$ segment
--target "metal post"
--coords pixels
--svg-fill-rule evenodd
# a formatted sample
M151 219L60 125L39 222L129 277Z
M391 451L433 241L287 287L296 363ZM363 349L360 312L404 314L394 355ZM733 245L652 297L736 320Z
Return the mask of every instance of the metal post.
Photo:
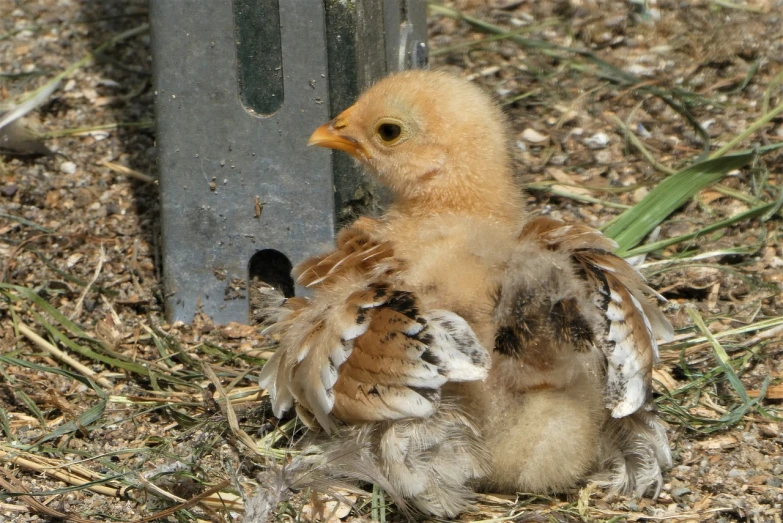
M290 268L333 242L336 219L346 220L377 205L377 189L364 183L352 162L336 154L330 163L326 150L305 147L311 131L352 103L363 89L387 73L402 66L426 64L426 2L417 0L151 0L151 9L161 207L164 282L168 320L190 321L198 308L219 323L248 320L247 283L251 273L291 294Z

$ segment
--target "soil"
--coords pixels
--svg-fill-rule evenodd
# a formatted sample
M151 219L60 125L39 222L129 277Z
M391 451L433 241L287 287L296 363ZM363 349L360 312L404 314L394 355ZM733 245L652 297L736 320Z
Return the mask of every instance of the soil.
M8 102L36 89L118 34L132 32L65 78L48 100L24 119L25 126L48 137L15 151L52 154L0 155L0 315L0 463L0 521L138 521L155 514L165 521L239 521L243 514L220 502L180 505L226 480L222 491L253 493L265 459L246 451L223 400L227 393L243 433L283 449L303 433L293 421L275 421L255 381L272 342L248 324L215 325L201 314L189 324L168 324L164 320L152 83L146 0L0 0L0 100ZM528 188L529 204L538 212L599 227L644 197L666 174L632 145L612 115L628 126L658 163L674 171L725 144L783 101L783 3L770 0L727 1L455 0L444 5L533 41L562 47L543 49L489 36L467 22L430 10L431 66L475 80L502 103L514 133L513 146L520 182ZM668 300L667 313L677 329L676 342L662 346L656 385L658 407L667 423L675 462L657 499L610 497L592 485L557 496L482 496L476 513L463 515L464 522L504 517L518 521L780 521L783 513L783 321L783 247L780 212L767 212L650 254L641 267L652 283ZM782 201L783 153L772 150L691 200L663 223L659 238L672 238L738 215L762 202ZM109 384L95 389L25 332L46 336L49 340ZM687 308L696 309L712 333L732 332L719 338L748 398L728 379L717 350L701 336ZM279 521L307 519L323 504L301 491L274 508ZM773 145L783 140L783 116L776 117L738 145L738 150ZM98 493L51 476L51 471L74 471L87 481L111 477L108 492ZM370 521L369 494L331 515L331 520ZM585 51L642 81L635 85L596 64ZM80 353L52 331L93 352ZM402 518L391 507L388 519Z

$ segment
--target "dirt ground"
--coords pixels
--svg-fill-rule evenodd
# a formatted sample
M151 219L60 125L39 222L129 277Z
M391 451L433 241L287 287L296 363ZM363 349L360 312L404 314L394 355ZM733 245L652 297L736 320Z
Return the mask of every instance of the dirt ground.
M237 324L218 326L198 315L192 324L167 325L163 319L152 85L145 0L0 0L0 104L16 101L119 35L118 41L75 69L24 123L47 139L23 146L40 152L43 142L55 155L0 155L0 465L0 521L140 521L155 514L161 521L241 521L241 493L253 494L266 476L257 476L273 456L280 460L302 432L294 420L274 421L255 381L270 345L253 327ZM783 102L783 5L780 1L562 0L455 0L430 9L431 66L476 80L503 104L515 133L513 144L520 179L535 211L599 227L639 201L669 173L724 145ZM652 252L641 267L652 283L669 301L666 311L676 328L675 342L662 346L655 398L669 431L675 462L658 499L611 498L592 485L554 497L483 495L476 513L463 515L463 521L733 521L780 522L783 514L783 245L780 206L771 205L751 218L730 220L757 207L783 201L783 153L774 150L760 155L681 207L661 226L660 239L678 237L717 223L713 230ZM400 520L394 507L378 507L379 493L367 493L349 507L340 505L329 521ZM303 490L283 498L275 510L278 521L306 520L321 505ZM738 144L736 150L773 145L783 140L783 117L776 116ZM254 455L242 444L243 434L260 443L266 456ZM693 321L694 310L715 337L713 344ZM502 28L502 39L479 29L481 22ZM61 360L58 349L84 365L83 370ZM641 142L644 153L626 134L625 127ZM453 8L474 19L455 19Z

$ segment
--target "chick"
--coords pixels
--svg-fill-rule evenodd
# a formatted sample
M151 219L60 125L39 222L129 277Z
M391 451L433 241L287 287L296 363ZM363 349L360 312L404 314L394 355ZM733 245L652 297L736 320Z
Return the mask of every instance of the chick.
M299 283L313 289L312 299L293 298L281 304L275 327L281 338L280 348L262 371L261 385L268 387L276 415L295 405L303 421L326 432L320 442L360 442L390 495L430 515L452 516L468 507L473 489L546 492L563 490L597 472L616 491L638 494L660 487L661 471L671 460L665 433L650 405L651 368L657 356L656 338L671 337L671 327L652 300L659 297L635 270L613 254L614 242L588 227L527 215L522 192L513 179L504 117L496 105L475 85L443 73L411 70L384 79L361 96L356 104L313 132L309 144L345 151L392 191L393 203L381 219L362 218L341 232L335 250L299 265L294 271Z

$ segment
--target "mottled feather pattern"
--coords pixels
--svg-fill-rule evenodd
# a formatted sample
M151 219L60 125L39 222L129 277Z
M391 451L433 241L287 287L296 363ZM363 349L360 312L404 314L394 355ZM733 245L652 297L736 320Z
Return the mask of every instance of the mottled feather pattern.
M261 377L261 384L269 389L275 414L279 415L292 406L294 399L314 415L320 425L327 430L332 430L335 426L329 415L334 405L334 387L339 367L348 360L353 350L353 341L369 330L372 314L372 310L388 300L389 294L384 287L370 288L358 277L352 285L345 285L328 293L322 293L321 298L280 326L281 343L276 353L264 367Z
M337 237L337 248L332 252L312 258L300 264L294 268L294 276L299 284L309 288L321 284L339 283L341 275L353 271L365 272L385 261L391 263L392 251L391 246L385 242L378 242L373 239L371 232L377 222L368 218L361 218L350 227L343 229Z
M471 381L485 378L490 364L489 356L465 320L450 312L437 310L423 311L417 297L411 292L393 288L388 279L393 253L390 247L374 241L368 231L372 221L363 219L360 227L347 229L341 235L336 252L305 262L297 270L300 281L319 289L313 302L297 302L298 309L276 327L281 334L281 345L262 371L261 384L268 389L277 416L297 402L298 410L310 412L319 425L327 431L334 431L338 421L348 422L394 420L412 417L428 417L434 413L440 399L440 387L450 381Z
M520 236L521 240L536 240L545 245L549 250L567 252L575 263L577 270L588 284L594 295L593 303L604 313L606 323L605 342L600 344L607 359L606 402L614 417L628 416L639 409L645 402L649 393L652 368L658 357L657 339L671 340L672 327L649 296L662 300L645 282L644 278L631 266L611 252L617 247L614 241L605 237L597 230L581 225L567 225L551 218L539 217L527 223Z
M613 416L619 418L632 414L646 402L649 391L652 369L657 352L657 346L647 320L641 307L626 287L611 274L605 274L611 295L605 313L609 328L604 349L607 358L606 395L606 404L612 411Z
M392 317L382 306L373 320L371 329L356 342L352 354L340 370L340 377L335 388L336 398L333 414L340 419L349 422L391 420L413 417L424 418L432 415L439 404L441 387L448 382L472 381L485 378L490 364L488 355L461 318L445 311L432 311L416 319L420 329L407 334L386 322Z

